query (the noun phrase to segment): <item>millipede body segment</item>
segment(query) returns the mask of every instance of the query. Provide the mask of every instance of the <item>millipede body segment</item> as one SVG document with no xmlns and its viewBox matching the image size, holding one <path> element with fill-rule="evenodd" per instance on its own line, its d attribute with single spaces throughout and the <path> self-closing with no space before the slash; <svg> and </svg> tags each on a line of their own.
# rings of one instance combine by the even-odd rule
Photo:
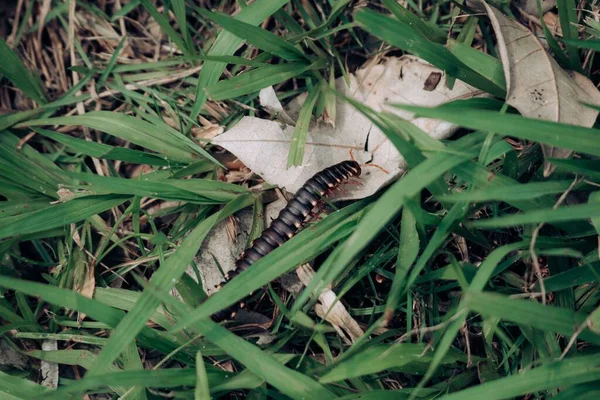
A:
<svg viewBox="0 0 600 400">
<path fill-rule="evenodd" d="M 255 262 L 275 249 L 280 246 L 295 235 L 311 212 L 319 203 L 320 198 L 327 196 L 349 178 L 361 175 L 361 168 L 359 162 L 348 160 L 334 165 L 319 172 L 307 181 L 297 192 L 284 209 L 280 211 L 279 216 L 271 223 L 270 227 L 263 231 L 262 235 L 253 241 L 249 248 L 245 250 L 235 262 L 235 268 L 224 276 L 227 282 L 248 268 Z M 226 309 L 212 316 L 214 320 L 221 320 L 227 318 L 233 313 L 233 309 Z"/>
</svg>

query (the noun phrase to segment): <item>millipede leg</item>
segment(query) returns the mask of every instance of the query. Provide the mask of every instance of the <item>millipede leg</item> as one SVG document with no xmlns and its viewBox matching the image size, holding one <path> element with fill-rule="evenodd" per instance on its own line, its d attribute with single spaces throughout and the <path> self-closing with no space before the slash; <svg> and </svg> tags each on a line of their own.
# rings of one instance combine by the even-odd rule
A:
<svg viewBox="0 0 600 400">
<path fill-rule="evenodd" d="M 359 164 L 362 166 L 374 167 L 379 169 L 386 174 L 389 174 L 389 171 L 377 164 L 373 163 L 368 163 L 364 164 Z M 354 149 L 351 148 L 349 151 L 350 153 L 350 157 L 352 161 L 356 161 L 354 157 Z"/>
</svg>

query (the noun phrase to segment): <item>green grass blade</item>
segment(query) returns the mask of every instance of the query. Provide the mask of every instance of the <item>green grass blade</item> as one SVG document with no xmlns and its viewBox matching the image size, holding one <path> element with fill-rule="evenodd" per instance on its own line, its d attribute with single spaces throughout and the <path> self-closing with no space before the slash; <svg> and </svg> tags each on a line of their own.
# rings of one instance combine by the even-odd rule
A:
<svg viewBox="0 0 600 400">
<path fill-rule="evenodd" d="M 289 61 L 307 61 L 307 59 L 299 49 L 285 40 L 274 34 L 266 30 L 220 13 L 214 13 L 201 8 L 196 9 L 200 15 L 216 23 L 239 38 L 264 51 L 278 56 Z"/>
<path fill-rule="evenodd" d="M 600 52 L 600 40 L 565 40 L 565 44 L 569 44 L 578 48 L 594 50 L 596 52 Z"/>
<path fill-rule="evenodd" d="M 257 92 L 262 89 L 269 86 L 275 85 L 302 74 L 303 73 L 314 67 L 314 65 L 307 65 L 303 63 L 281 63 L 283 64 L 268 65 L 243 73 L 233 78 L 221 81 L 207 87 L 206 92 L 212 99 L 216 101 L 229 99 Z"/>
<path fill-rule="evenodd" d="M 51 393 L 53 390 L 18 376 L 13 376 L 2 371 L 0 371 L 0 392 L 5 394 L 1 397 L 4 399 L 11 400 L 34 399 L 46 393 Z"/>
<path fill-rule="evenodd" d="M 448 326 L 436 345 L 437 349 L 434 354 L 430 363 L 428 369 L 423 378 L 419 383 L 417 390 L 421 389 L 432 377 L 441 364 L 448 351 L 450 351 L 452 344 L 464 322 L 470 305 L 467 301 L 463 301 L 453 313 L 447 313 L 448 317 L 452 316 L 455 320 L 447 319 Z M 469 286 L 469 292 L 476 294 L 483 290 L 497 266 L 509 253 L 526 245 L 525 241 L 510 245 L 506 245 L 498 248 L 488 255 L 488 256 L 479 268 L 477 273 Z"/>
<path fill-rule="evenodd" d="M 578 28 L 579 21 L 578 20 L 578 6 L 574 0 L 557 0 L 558 14 L 560 24 L 563 36 L 565 40 L 565 45 L 569 60 L 570 68 L 576 71 L 582 71 L 577 47 L 570 44 L 570 41 L 577 39 L 579 35 Z"/>
<path fill-rule="evenodd" d="M 573 182 L 571 181 L 550 181 L 546 182 L 536 182 L 524 184 L 516 183 L 518 184 L 487 188 L 466 192 L 456 192 L 444 197 L 443 200 L 453 203 L 461 201 L 478 202 L 494 201 L 495 200 L 509 202 L 513 201 L 528 200 L 534 199 L 548 195 L 556 194 L 565 192 Z"/>
<path fill-rule="evenodd" d="M 125 314 L 120 310 L 108 306 L 94 299 L 87 298 L 74 291 L 22 280 L 0 275 L 0 286 L 24 293 L 29 296 L 38 297 L 48 302 L 67 309 L 81 312 L 96 320 L 101 322 L 111 327 L 116 327 Z M 145 347 L 163 352 L 167 354 L 174 350 L 178 346 L 161 337 L 154 331 L 148 327 L 144 327 L 138 337 L 140 341 Z M 193 362 L 185 357 L 175 357 L 186 362 Z"/>
<path fill-rule="evenodd" d="M 518 115 L 506 114 L 491 111 L 462 109 L 459 114 L 451 107 L 443 106 L 432 108 L 401 105 L 396 105 L 396 107 L 417 113 L 417 116 L 441 119 L 467 128 L 498 133 L 569 149 L 592 155 L 600 156 L 600 143 L 598 139 L 600 131 L 595 129 L 524 117 Z"/>
<path fill-rule="evenodd" d="M 0 62 L 0 75 L 4 76 L 9 80 L 28 97 L 34 100 L 38 103 L 42 104 L 46 103 L 46 97 L 45 92 L 39 78 L 35 77 L 25 66 L 18 55 L 9 48 L 4 39 L 0 37 L 0 58 L 3 62 Z"/>
<path fill-rule="evenodd" d="M 443 45 L 432 42 L 424 37 L 409 25 L 395 21 L 390 18 L 367 9 L 362 9 L 355 14 L 355 19 L 365 30 L 390 44 L 424 59 L 439 68 L 445 71 L 451 76 L 487 92 L 499 97 L 504 97 L 505 91 L 467 67 Z"/>
<path fill-rule="evenodd" d="M 564 222 L 568 221 L 583 220 L 592 217 L 600 217 L 600 204 L 583 204 L 561 207 L 556 209 L 552 208 L 544 209 L 518 214 L 513 214 L 494 218 L 482 219 L 474 221 L 468 223 L 468 226 L 479 228 L 491 228 L 508 227 L 528 224 Z"/>
<path fill-rule="evenodd" d="M 547 292 L 553 292 L 585 284 L 591 282 L 600 281 L 600 266 L 599 262 L 576 267 L 544 279 L 544 285 Z M 541 290 L 538 283 L 536 290 Z M 597 253 L 595 252 L 595 255 L 597 259 Z"/>
<path fill-rule="evenodd" d="M 71 176 L 87 183 L 82 185 L 74 185 L 79 189 L 84 190 L 88 193 L 94 195 L 109 194 L 134 195 L 151 197 L 202 204 L 219 204 L 231 201 L 240 195 L 249 192 L 244 187 L 219 181 L 203 179 L 183 180 L 168 179 L 164 180 L 134 179 L 128 179 L 102 176 L 89 173 L 72 173 Z"/>
<path fill-rule="evenodd" d="M 502 64 L 500 60 L 461 42 L 450 39 L 446 47 L 468 67 L 493 83 L 498 87 L 505 90 L 506 88 L 506 82 Z"/>
<path fill-rule="evenodd" d="M 198 350 L 196 357 L 196 385 L 194 395 L 194 400 L 199 400 L 210 399 L 210 394 L 208 378 L 206 374 L 206 370 L 202 356 L 201 352 Z"/>
<path fill-rule="evenodd" d="M 402 24 L 409 25 L 416 30 L 422 35 L 433 42 L 436 42 L 442 44 L 446 42 L 447 38 L 447 34 L 435 24 L 428 23 L 409 11 L 399 3 L 393 0 L 382 0 L 383 3 Z"/>
<path fill-rule="evenodd" d="M 319 382 L 324 383 L 337 382 L 356 377 L 376 373 L 385 370 L 389 370 L 402 371 L 402 368 L 412 363 L 421 363 L 426 364 L 431 361 L 432 355 L 427 349 L 425 344 L 396 343 L 392 345 L 379 345 L 365 348 L 365 350 L 357 353 L 348 359 L 344 360 L 321 378 Z M 456 351 L 445 355 L 442 364 L 452 364 L 458 361 L 466 363 L 467 359 L 466 355 Z"/>
<path fill-rule="evenodd" d="M 504 320 L 550 332 L 559 333 L 571 337 L 585 319 L 585 315 L 573 311 L 569 309 L 545 305 L 531 300 L 514 299 L 495 293 L 479 293 L 467 292 L 465 302 L 470 309 L 488 317 L 496 317 Z M 578 336 L 581 340 L 600 345 L 600 335 L 586 328 Z"/>
<path fill-rule="evenodd" d="M 217 82 L 225 68 L 227 64 L 220 62 L 206 62 L 201 71 L 198 80 L 194 101 L 190 115 L 191 120 L 196 120 L 208 97 L 205 90 L 208 86 Z M 258 0 L 241 10 L 234 18 L 250 24 L 257 25 L 277 11 L 290 0 Z M 228 32 L 223 30 L 218 36 L 208 53 L 211 56 L 231 56 L 243 44 L 243 40 Z"/>
<path fill-rule="evenodd" d="M 197 159 L 197 153 L 220 165 L 210 154 L 198 146 L 189 144 L 190 140 L 179 132 L 161 127 L 140 119 L 125 114 L 102 111 L 95 111 L 78 116 L 73 116 L 49 118 L 28 121 L 23 125 L 30 126 L 57 125 L 78 125 L 101 131 L 154 151 L 168 160 L 176 162 L 191 162 Z"/>
<path fill-rule="evenodd" d="M 63 134 L 40 128 L 32 128 L 36 133 L 49 138 L 68 147 L 74 151 L 99 159 L 114 160 L 118 160 L 138 164 L 144 164 L 158 166 L 168 166 L 173 165 L 160 156 L 137 150 L 111 146 L 106 144 L 76 138 Z"/>
<path fill-rule="evenodd" d="M 0 238 L 4 238 L 17 235 L 22 235 L 40 232 L 67 225 L 72 223 L 76 223 L 117 206 L 121 204 L 128 199 L 128 197 L 118 196 L 98 196 L 81 199 L 76 199 L 54 205 L 48 205 L 48 207 L 14 216 L 6 217 L 0 217 Z"/>
<path fill-rule="evenodd" d="M 444 396 L 444 400 L 458 400 L 479 398 L 489 400 L 514 398 L 533 393 L 586 382 L 590 382 L 600 379 L 600 365 L 597 354 L 564 359 L 560 361 L 543 365 L 532 369 L 521 371 L 517 374 L 507 377 L 498 379 Z"/>
<path fill-rule="evenodd" d="M 417 257 L 420 249 L 420 241 L 417 226 L 417 222 L 414 215 L 407 206 L 403 211 L 401 223 L 400 236 L 400 241 L 398 251 L 398 255 L 395 267 L 395 274 L 390 293 L 386 305 L 385 320 L 390 321 L 394 311 L 400 301 L 401 293 L 401 289 L 404 284 L 404 280 Z"/>
<path fill-rule="evenodd" d="M 116 47 L 109 61 L 106 66 L 104 71 L 100 77 L 97 84 L 98 87 L 102 87 L 112 72 L 117 61 L 122 48 L 127 38 L 125 35 L 120 41 Z"/>
<path fill-rule="evenodd" d="M 293 134 L 291 141 L 287 164 L 288 168 L 294 166 L 300 166 L 303 162 L 306 139 L 314 108 L 320 92 L 320 86 L 315 84 L 309 91 L 306 100 L 302 106 Z"/>
<path fill-rule="evenodd" d="M 580 174 L 596 180 L 600 179 L 600 160 L 578 159 L 548 159 L 558 170 L 567 172 Z"/>
</svg>

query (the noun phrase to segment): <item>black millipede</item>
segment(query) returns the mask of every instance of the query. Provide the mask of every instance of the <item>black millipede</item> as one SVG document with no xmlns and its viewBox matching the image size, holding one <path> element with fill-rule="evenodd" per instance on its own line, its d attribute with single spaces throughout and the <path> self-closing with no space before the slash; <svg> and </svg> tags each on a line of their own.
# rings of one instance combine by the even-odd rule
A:
<svg viewBox="0 0 600 400">
<path fill-rule="evenodd" d="M 361 173 L 361 168 L 359 163 L 353 160 L 347 160 L 334 165 L 319 172 L 307 181 L 280 212 L 277 218 L 271 222 L 270 226 L 256 239 L 251 244 L 238 258 L 235 262 L 235 268 L 225 275 L 225 282 L 229 281 L 248 268 L 258 260 L 280 246 L 294 236 L 301 227 L 313 209 L 319 205 L 322 198 L 326 197 L 339 187 L 345 181 L 352 177 L 358 177 Z M 221 321 L 234 316 L 239 304 L 216 313 L 211 317 L 216 321 Z"/>
</svg>

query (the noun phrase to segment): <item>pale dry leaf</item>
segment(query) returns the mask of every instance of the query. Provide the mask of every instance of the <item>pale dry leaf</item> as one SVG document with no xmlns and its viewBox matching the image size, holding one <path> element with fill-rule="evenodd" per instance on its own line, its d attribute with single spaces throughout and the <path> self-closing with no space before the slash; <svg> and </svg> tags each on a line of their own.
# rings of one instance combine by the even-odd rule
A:
<svg viewBox="0 0 600 400">
<path fill-rule="evenodd" d="M 600 104 L 600 93 L 587 78 L 579 74 L 566 72 L 558 64 L 544 49 L 538 39 L 526 27 L 502 14 L 502 12 L 490 6 L 486 2 L 481 2 L 491 21 L 498 40 L 498 47 L 503 65 L 507 84 L 507 103 L 517 109 L 523 116 L 589 127 L 594 124 L 598 114 L 597 110 L 587 107 L 581 103 Z M 542 149 L 546 158 L 568 158 L 573 151 L 543 145 Z M 544 166 L 544 176 L 550 175 L 555 168 L 547 161 Z"/>
<path fill-rule="evenodd" d="M 29 366 L 28 358 L 26 357 L 18 351 L 13 346 L 8 344 L 5 339 L 0 339 L 0 369 L 16 368 L 24 370 Z"/>
<path fill-rule="evenodd" d="M 236 236 L 232 238 L 230 224 L 232 223 L 226 219 L 218 224 L 211 230 L 211 234 L 204 241 L 194 261 L 194 263 L 200 275 L 203 288 L 205 292 L 209 295 L 213 294 L 216 290 L 215 286 L 223 282 L 224 278 L 215 261 L 217 261 L 225 273 L 233 269 L 235 260 L 244 249 L 248 235 L 250 231 L 252 222 L 253 214 L 251 210 L 242 210 L 235 215 L 236 227 Z M 197 282 L 196 270 L 190 265 L 185 272 Z"/>
<path fill-rule="evenodd" d="M 261 106 L 273 117 L 287 124 L 293 125 L 294 121 L 286 112 L 283 107 L 283 106 L 277 97 L 276 93 L 272 86 L 262 89 L 259 93 L 259 101 Z"/>
<path fill-rule="evenodd" d="M 517 3 L 520 8 L 528 14 L 535 16 L 538 16 L 539 14 L 537 2 L 539 0 L 518 0 Z M 541 10 L 543 14 L 555 7 L 556 7 L 556 0 L 541 0 Z"/>
<path fill-rule="evenodd" d="M 59 366 L 57 363 L 41 360 L 40 363 L 40 369 L 42 380 L 41 382 L 42 386 L 48 387 L 54 389 L 58 388 L 59 376 Z M 42 340 L 42 351 L 55 351 L 58 349 L 56 340 Z"/>
<path fill-rule="evenodd" d="M 290 192 L 295 192 L 314 174 L 336 163 L 350 159 L 350 149 L 360 163 L 370 162 L 386 169 L 387 173 L 375 167 L 365 167 L 360 179 L 361 185 L 348 185 L 338 199 L 357 199 L 371 195 L 400 175 L 405 165 L 403 158 L 383 133 L 362 114 L 342 99 L 336 99 L 336 122 L 334 127 L 324 122 L 313 122 L 307 136 L 303 166 L 286 168 L 289 150 L 294 127 L 288 124 L 252 117 L 244 117 L 236 126 L 215 138 L 213 143 L 223 147 L 235 155 L 254 172 L 271 184 L 276 185 Z M 446 87 L 446 76 L 442 71 L 414 56 L 404 56 L 399 58 L 388 58 L 385 63 L 362 69 L 350 76 L 350 87 L 346 86 L 342 77 L 336 81 L 336 88 L 347 96 L 352 97 L 378 111 L 388 111 L 409 120 L 433 137 L 440 139 L 448 137 L 456 130 L 456 126 L 443 121 L 421 118 L 413 118 L 413 114 L 387 105 L 387 103 L 419 105 L 432 107 L 454 100 L 486 96 L 488 95 L 458 80 L 451 91 Z M 287 112 L 294 119 L 304 97 L 300 96 L 290 103 Z"/>
<path fill-rule="evenodd" d="M 549 13 L 544 14 L 543 19 L 549 31 L 555 36 L 559 37 L 563 37 L 562 30 L 559 19 L 557 14 L 552 12 L 547 12 Z"/>
</svg>

